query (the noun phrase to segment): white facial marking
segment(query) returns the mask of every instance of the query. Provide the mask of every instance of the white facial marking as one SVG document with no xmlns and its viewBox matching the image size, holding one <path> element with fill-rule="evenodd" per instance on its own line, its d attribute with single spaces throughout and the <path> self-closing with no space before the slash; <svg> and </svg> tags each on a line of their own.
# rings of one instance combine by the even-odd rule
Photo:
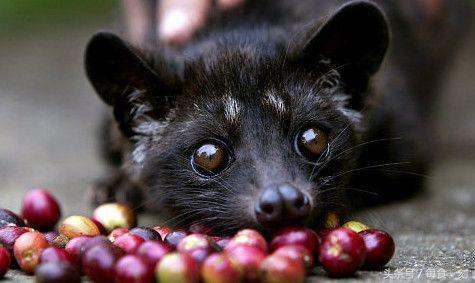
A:
<svg viewBox="0 0 475 283">
<path fill-rule="evenodd" d="M 274 91 L 270 90 L 265 93 L 262 102 L 265 106 L 266 105 L 273 107 L 276 110 L 277 114 L 281 115 L 285 114 L 286 110 L 284 100 L 277 94 Z"/>
<path fill-rule="evenodd" d="M 229 95 L 227 95 L 223 98 L 224 110 L 225 117 L 228 121 L 233 122 L 237 122 L 239 116 L 240 108 L 238 101 Z"/>
</svg>

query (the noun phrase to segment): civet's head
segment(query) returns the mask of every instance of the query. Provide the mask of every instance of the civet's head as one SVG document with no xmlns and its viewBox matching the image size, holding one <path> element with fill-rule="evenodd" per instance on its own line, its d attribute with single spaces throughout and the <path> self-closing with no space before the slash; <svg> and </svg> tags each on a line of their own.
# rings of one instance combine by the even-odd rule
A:
<svg viewBox="0 0 475 283">
<path fill-rule="evenodd" d="M 131 142 L 130 165 L 146 184 L 148 196 L 145 201 L 171 213 L 177 225 L 187 225 L 197 221 L 223 232 L 229 232 L 242 227 L 268 228 L 316 220 L 323 210 L 340 206 L 339 194 L 345 183 L 345 173 L 353 167 L 354 152 L 348 150 L 357 143 L 362 117 L 361 113 L 369 78 L 378 70 L 388 45 L 388 28 L 385 18 L 376 6 L 367 2 L 354 2 L 344 6 L 331 16 L 313 26 L 312 32 L 297 44 L 291 45 L 253 39 L 253 35 L 246 35 L 233 46 L 233 37 L 206 43 L 199 47 L 203 55 L 197 58 L 193 56 L 180 65 L 173 62 L 162 52 L 156 51 L 152 58 L 148 58 L 113 34 L 99 32 L 89 43 L 86 54 L 87 75 L 101 98 L 113 108 L 114 115 L 122 132 Z M 263 31 L 258 37 L 269 36 Z"/>
</svg>

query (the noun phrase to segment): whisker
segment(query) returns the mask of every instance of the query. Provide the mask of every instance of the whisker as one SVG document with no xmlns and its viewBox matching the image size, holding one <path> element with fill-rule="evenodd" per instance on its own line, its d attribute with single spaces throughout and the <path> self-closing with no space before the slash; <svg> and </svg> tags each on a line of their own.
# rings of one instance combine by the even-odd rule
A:
<svg viewBox="0 0 475 283">
<path fill-rule="evenodd" d="M 397 137 L 395 138 L 385 138 L 367 141 L 358 144 L 349 148 L 345 149 L 341 152 L 334 156 L 333 156 L 322 164 L 320 166 L 318 170 L 314 173 L 314 170 L 312 170 L 312 175 L 311 173 L 309 181 L 310 180 L 314 178 L 329 164 L 343 155 L 347 153 L 351 153 L 352 152 L 356 149 L 360 148 L 360 147 L 375 143 L 380 142 L 395 140 L 399 140 L 403 138 Z"/>
<path fill-rule="evenodd" d="M 348 152 L 350 152 L 354 150 L 363 146 L 379 142 L 390 141 L 396 140 L 400 140 L 403 138 L 397 137 L 395 138 L 385 138 L 373 140 L 368 141 L 361 143 L 358 144 L 354 146 L 344 150 L 333 157 L 335 159 Z"/>
<path fill-rule="evenodd" d="M 351 187 L 334 187 L 332 188 L 318 191 L 316 195 L 314 196 L 319 196 L 327 193 L 341 190 L 352 191 L 364 193 L 372 195 L 379 196 L 379 194 L 374 192 L 362 189 Z"/>
<path fill-rule="evenodd" d="M 434 180 L 435 179 L 431 176 L 427 174 L 423 174 L 409 171 L 396 170 L 386 169 L 379 169 L 378 171 L 393 173 L 401 173 L 403 174 L 416 176 L 421 177 L 428 179 Z"/>
<path fill-rule="evenodd" d="M 391 163 L 386 163 L 373 165 L 361 167 L 345 171 L 336 175 L 332 176 L 322 184 L 319 186 L 322 186 L 329 182 L 334 180 L 339 177 L 343 176 L 347 174 L 364 170 L 372 169 L 381 167 L 398 165 L 409 164 L 412 162 L 393 162 Z"/>
<path fill-rule="evenodd" d="M 182 213 L 181 213 L 164 221 L 163 224 L 164 226 L 168 225 L 173 221 L 174 221 L 179 218 L 183 217 L 183 216 L 195 213 L 194 211 L 187 211 Z"/>
<path fill-rule="evenodd" d="M 324 200 L 326 201 L 319 202 L 319 204 L 321 207 L 325 207 L 329 205 L 333 206 L 337 205 L 335 206 L 340 206 L 345 208 L 349 208 L 350 207 L 346 204 L 340 202 L 332 201 L 328 201 Z"/>
</svg>

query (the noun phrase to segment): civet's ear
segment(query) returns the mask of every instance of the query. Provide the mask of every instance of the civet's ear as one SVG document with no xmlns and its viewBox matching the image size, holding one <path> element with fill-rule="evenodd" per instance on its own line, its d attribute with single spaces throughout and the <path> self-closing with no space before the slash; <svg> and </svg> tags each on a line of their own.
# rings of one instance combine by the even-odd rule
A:
<svg viewBox="0 0 475 283">
<path fill-rule="evenodd" d="M 304 46 L 301 56 L 302 62 L 311 68 L 323 59 L 328 59 L 336 69 L 344 73 L 347 83 L 363 83 L 357 80 L 365 80 L 379 69 L 388 47 L 389 37 L 389 33 L 387 21 L 381 10 L 374 3 L 363 1 L 356 1 L 345 5 L 340 8 L 313 32 Z"/>
<path fill-rule="evenodd" d="M 177 90 L 167 77 L 152 68 L 144 59 L 143 55 L 116 35 L 108 32 L 100 32 L 93 36 L 87 46 L 85 54 L 85 67 L 87 76 L 98 94 L 104 102 L 114 107 L 114 115 L 124 133 L 128 136 L 133 135 L 133 129 L 136 123 L 137 114 L 145 114 L 149 116 L 159 118 L 165 116 L 172 106 Z M 148 113 L 138 113 L 138 111 L 144 112 Z"/>
</svg>

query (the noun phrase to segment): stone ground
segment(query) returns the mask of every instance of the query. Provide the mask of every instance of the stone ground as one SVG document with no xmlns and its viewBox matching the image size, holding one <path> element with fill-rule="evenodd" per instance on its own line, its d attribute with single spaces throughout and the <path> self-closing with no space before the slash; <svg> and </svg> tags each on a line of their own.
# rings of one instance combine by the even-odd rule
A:
<svg viewBox="0 0 475 283">
<path fill-rule="evenodd" d="M 15 210 L 19 209 L 21 197 L 28 188 L 39 186 L 51 189 L 62 202 L 64 215 L 85 214 L 91 211 L 87 201 L 87 188 L 91 181 L 100 174 L 102 168 L 96 150 L 95 130 L 103 107 L 86 81 L 82 68 L 82 54 L 85 43 L 94 31 L 105 26 L 107 20 L 84 24 L 58 27 L 39 28 L 33 32 L 2 36 L 0 46 L 0 206 Z M 397 251 L 387 270 L 378 272 L 359 272 L 357 277 L 342 281 L 380 281 L 384 280 L 421 281 L 437 280 L 446 281 L 459 279 L 475 281 L 475 154 L 473 150 L 475 145 L 475 82 L 472 77 L 475 72 L 475 25 L 468 40 L 464 46 L 452 69 L 436 111 L 436 129 L 439 134 L 439 146 L 436 150 L 442 154 L 427 178 L 429 190 L 425 196 L 363 212 L 355 216 L 372 226 L 389 231 L 396 239 Z M 27 282 L 33 279 L 12 270 L 3 281 Z M 153 215 L 142 216 L 141 223 L 155 223 Z M 320 273 L 309 281 L 331 281 Z"/>
</svg>

